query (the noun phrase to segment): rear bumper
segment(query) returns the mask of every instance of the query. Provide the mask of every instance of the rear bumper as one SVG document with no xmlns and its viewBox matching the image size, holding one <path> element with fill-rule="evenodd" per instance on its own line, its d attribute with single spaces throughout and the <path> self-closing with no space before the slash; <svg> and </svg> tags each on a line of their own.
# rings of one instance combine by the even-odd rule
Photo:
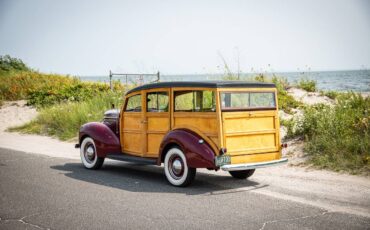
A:
<svg viewBox="0 0 370 230">
<path fill-rule="evenodd" d="M 221 166 L 220 168 L 225 171 L 236 171 L 252 169 L 267 167 L 279 165 L 284 164 L 288 162 L 288 159 L 286 158 L 282 158 L 282 159 L 270 161 L 254 163 L 238 164 L 230 164 Z"/>
</svg>

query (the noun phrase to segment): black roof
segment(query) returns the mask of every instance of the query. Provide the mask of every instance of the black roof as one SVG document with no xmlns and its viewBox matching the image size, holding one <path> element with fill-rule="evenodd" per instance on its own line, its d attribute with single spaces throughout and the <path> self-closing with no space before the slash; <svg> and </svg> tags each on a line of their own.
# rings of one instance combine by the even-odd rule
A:
<svg viewBox="0 0 370 230">
<path fill-rule="evenodd" d="M 130 94 L 130 93 L 142 90 L 158 88 L 181 87 L 193 87 L 216 88 L 276 88 L 275 84 L 271 83 L 257 82 L 235 81 L 178 81 L 176 82 L 164 82 L 152 83 L 139 86 L 132 89 L 127 92 L 126 94 Z"/>
</svg>

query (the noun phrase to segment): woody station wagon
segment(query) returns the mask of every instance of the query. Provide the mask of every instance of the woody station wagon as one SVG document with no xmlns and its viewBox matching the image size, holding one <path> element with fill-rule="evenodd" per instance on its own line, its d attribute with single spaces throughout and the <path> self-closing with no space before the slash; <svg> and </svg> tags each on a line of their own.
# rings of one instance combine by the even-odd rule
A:
<svg viewBox="0 0 370 230">
<path fill-rule="evenodd" d="M 105 113 L 103 121 L 84 124 L 80 129 L 79 142 L 75 147 L 80 149 L 82 164 L 89 169 L 99 169 L 102 165 L 105 158 L 139 163 L 158 165 L 164 164 L 165 175 L 169 183 L 175 186 L 185 186 L 191 183 L 195 177 L 197 168 L 206 168 L 210 170 L 220 170 L 228 171 L 233 178 L 242 179 L 250 177 L 254 172 L 256 168 L 271 166 L 287 162 L 287 159 L 281 158 L 281 150 L 283 146 L 280 141 L 277 96 L 277 91 L 275 85 L 270 83 L 253 83 L 233 81 L 208 81 L 204 82 L 163 82 L 144 85 L 134 88 L 126 93 L 125 100 L 121 110 L 110 110 Z"/>
</svg>

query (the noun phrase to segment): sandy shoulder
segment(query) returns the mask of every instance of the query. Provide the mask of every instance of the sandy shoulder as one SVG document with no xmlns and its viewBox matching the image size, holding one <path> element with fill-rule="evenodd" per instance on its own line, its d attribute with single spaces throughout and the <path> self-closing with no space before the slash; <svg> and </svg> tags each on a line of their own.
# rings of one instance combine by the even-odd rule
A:
<svg viewBox="0 0 370 230">
<path fill-rule="evenodd" d="M 298 101 L 302 102 L 302 103 L 310 105 L 319 104 L 319 103 L 332 105 L 336 102 L 335 101 L 326 96 L 321 95 L 319 92 L 308 92 L 302 89 L 292 87 L 287 90 L 288 94 L 292 96 Z"/>
<path fill-rule="evenodd" d="M 6 132 L 5 130 L 10 127 L 21 125 L 33 119 L 37 116 L 37 112 L 35 108 L 27 106 L 25 100 L 17 101 L 5 102 L 0 111 L 0 147 L 12 149 L 29 153 L 34 153 L 46 155 L 53 157 L 58 157 L 75 159 L 79 159 L 79 150 L 74 148 L 74 143 L 63 142 L 53 138 L 44 136 L 23 134 L 12 132 Z"/>
</svg>

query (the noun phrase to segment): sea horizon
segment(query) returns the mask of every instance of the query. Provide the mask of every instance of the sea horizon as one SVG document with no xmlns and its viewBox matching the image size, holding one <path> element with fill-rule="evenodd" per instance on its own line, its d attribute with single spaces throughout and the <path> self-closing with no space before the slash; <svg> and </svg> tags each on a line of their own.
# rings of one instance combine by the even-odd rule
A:
<svg viewBox="0 0 370 230">
<path fill-rule="evenodd" d="M 239 74 L 240 80 L 252 80 L 251 77 L 261 74 L 269 77 L 276 76 L 284 78 L 290 83 L 293 84 L 297 82 L 301 79 L 314 80 L 317 84 L 317 89 L 327 91 L 331 90 L 338 91 L 370 92 L 370 70 L 366 69 L 362 70 L 350 70 L 328 71 L 313 71 L 279 72 L 251 72 L 247 73 L 241 72 Z M 213 73 L 211 74 L 160 74 L 160 81 L 197 81 L 218 80 L 222 80 L 226 73 Z M 137 73 L 139 74 L 127 78 L 128 82 L 137 82 L 148 83 L 156 80 L 156 76 L 144 77 L 140 76 L 148 73 Z M 109 74 L 105 75 L 77 76 L 80 79 L 84 81 L 109 82 Z M 118 80 L 122 82 L 126 82 L 126 78 L 125 76 L 113 76 L 113 80 Z M 238 73 L 231 73 L 237 77 Z"/>
</svg>

